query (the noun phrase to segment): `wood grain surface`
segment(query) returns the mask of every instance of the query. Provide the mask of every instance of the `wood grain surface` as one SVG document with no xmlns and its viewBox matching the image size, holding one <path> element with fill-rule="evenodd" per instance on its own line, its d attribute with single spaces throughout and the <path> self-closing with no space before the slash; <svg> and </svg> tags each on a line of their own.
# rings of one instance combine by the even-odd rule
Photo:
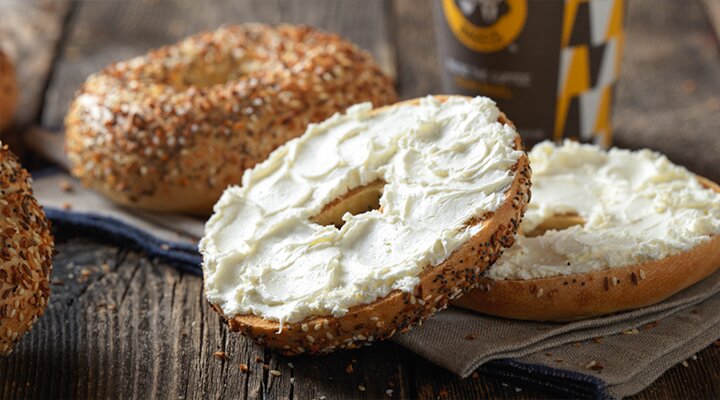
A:
<svg viewBox="0 0 720 400">
<path fill-rule="evenodd" d="M 201 278 L 179 273 L 170 266 L 130 249 L 116 247 L 101 238 L 66 237 L 58 236 L 51 301 L 46 314 L 9 357 L 0 359 L 0 398 L 260 398 L 265 399 L 408 398 L 431 399 L 458 398 L 544 398 L 553 396 L 481 375 L 463 380 L 392 343 L 383 343 L 359 350 L 319 357 L 284 357 L 261 349 L 239 336 L 230 333 L 203 299 Z M 113 61 L 124 59 L 200 30 L 213 28 L 221 23 L 250 21 L 310 23 L 333 30 L 371 50 L 396 77 L 403 98 L 439 92 L 438 63 L 435 49 L 429 0 L 368 1 L 291 0 L 194 2 L 184 1 L 107 1 L 72 2 L 44 100 L 41 121 L 46 127 L 59 127 L 73 93 L 86 76 Z M 615 125 L 617 144 L 630 147 L 651 147 L 665 152 L 674 160 L 716 181 L 720 179 L 717 154 L 720 149 L 719 122 L 720 62 L 716 37 L 699 1 L 634 0 L 630 2 L 626 55 L 617 97 Z M 635 399 L 720 398 L 720 349 L 711 345 L 685 366 L 677 365 Z M 241 372 L 240 364 L 248 365 L 248 373 Z M 214 355 L 223 351 L 225 358 Z"/>
</svg>

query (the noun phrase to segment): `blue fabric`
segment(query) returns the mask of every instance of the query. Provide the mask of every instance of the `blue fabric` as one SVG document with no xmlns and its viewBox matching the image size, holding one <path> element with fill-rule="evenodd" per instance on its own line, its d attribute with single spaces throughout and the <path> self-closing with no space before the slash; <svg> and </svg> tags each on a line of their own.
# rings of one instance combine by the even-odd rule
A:
<svg viewBox="0 0 720 400">
<path fill-rule="evenodd" d="M 479 367 L 478 371 L 485 375 L 511 382 L 523 388 L 530 388 L 537 389 L 560 396 L 571 398 L 596 399 L 601 400 L 613 398 L 607 391 L 605 382 L 595 377 L 571 371 L 549 367 L 548 365 L 523 363 L 510 359 L 502 359 L 488 362 Z"/>
<path fill-rule="evenodd" d="M 114 218 L 98 216 L 81 212 L 45 207 L 46 214 L 53 224 L 63 234 L 83 236 L 91 236 L 108 240 L 114 243 L 142 250 L 151 257 L 157 257 L 185 273 L 202 276 L 201 257 L 195 245 L 162 241 L 147 233 Z M 498 378 L 522 387 L 539 389 L 560 396 L 573 398 L 606 399 L 611 398 L 606 389 L 605 383 L 600 379 L 587 375 L 537 364 L 528 364 L 509 359 L 490 361 L 477 370 L 486 375 Z"/>
<path fill-rule="evenodd" d="M 45 206 L 45 213 L 52 222 L 56 229 L 62 230 L 64 234 L 99 237 L 124 246 L 129 246 L 143 251 L 151 257 L 156 257 L 170 264 L 181 271 L 198 276 L 202 275 L 201 263 L 202 259 L 196 245 L 184 243 L 162 241 L 145 232 L 116 219 L 73 211 L 69 211 Z"/>
</svg>

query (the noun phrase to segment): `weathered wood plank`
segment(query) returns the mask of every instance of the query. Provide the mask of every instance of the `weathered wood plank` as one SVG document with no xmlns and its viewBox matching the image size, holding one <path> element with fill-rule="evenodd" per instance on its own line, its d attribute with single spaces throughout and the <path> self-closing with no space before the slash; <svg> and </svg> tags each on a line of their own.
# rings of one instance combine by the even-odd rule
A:
<svg viewBox="0 0 720 400">
<path fill-rule="evenodd" d="M 53 294 L 46 314 L 22 341 L 11 356 L 0 359 L 0 393 L 2 398 L 39 398 L 56 397 L 89 398 L 221 398 L 381 398 L 392 388 L 394 398 L 409 398 L 402 383 L 401 358 L 406 354 L 396 344 L 388 343 L 361 350 L 320 357 L 283 357 L 262 349 L 239 335 L 230 333 L 204 299 L 201 278 L 181 274 L 172 268 L 146 259 L 142 254 L 83 239 L 60 240 L 53 273 Z M 263 368 L 263 363 L 282 374 L 277 377 Z M 227 355 L 223 361 L 213 355 L 220 350 Z M 249 373 L 243 373 L 239 367 L 242 362 L 249 367 Z M 351 373 L 345 372 L 348 365 L 354 366 Z"/>
<path fill-rule="evenodd" d="M 716 38 L 720 41 L 720 3 L 716 0 L 701 0 L 701 2 L 704 7 L 711 26 L 714 30 Z"/>
<path fill-rule="evenodd" d="M 394 76 L 395 70 L 394 54 L 390 46 L 387 19 L 390 2 L 386 0 L 355 0 L 343 1 L 321 0 L 277 0 L 217 1 L 209 5 L 204 2 L 139 0 L 141 1 L 92 1 L 80 3 L 73 15 L 67 38 L 67 44 L 62 51 L 47 92 L 42 122 L 47 127 L 59 127 L 74 93 L 87 76 L 113 62 L 124 60 L 142 54 L 149 49 L 174 42 L 188 35 L 202 31 L 215 29 L 223 24 L 250 22 L 309 24 L 340 34 L 372 52 L 386 71 Z"/>
<path fill-rule="evenodd" d="M 483 398 L 487 397 L 538 398 L 546 394 L 480 375 L 463 380 L 391 343 L 384 343 L 356 351 L 317 357 L 282 357 L 261 349 L 242 337 L 229 333 L 203 299 L 201 279 L 181 274 L 170 267 L 147 260 L 142 254 L 83 239 L 67 240 L 60 238 L 55 264 L 52 300 L 46 314 L 10 357 L 0 359 L 0 398 L 84 397 L 91 398 L 159 397 L 164 398 L 329 398 L 382 398 L 392 388 L 392 398 Z M 689 368 L 677 366 L 637 398 L 711 397 L 719 393 L 720 349 L 713 346 L 698 354 L 698 361 L 690 361 Z M 282 373 L 277 377 L 262 369 L 263 362 Z M 228 356 L 223 362 L 212 355 L 223 350 Z M 248 364 L 250 372 L 244 375 L 239 368 L 240 363 Z M 345 372 L 348 365 L 354 367 L 351 373 Z"/>
<path fill-rule="evenodd" d="M 440 94 L 440 86 L 439 61 L 435 44 L 433 18 L 430 0 L 419 1 L 415 0 L 397 0 L 393 2 L 394 8 L 395 44 L 398 75 L 397 82 L 401 97 L 410 98 L 432 94 Z"/>
<path fill-rule="evenodd" d="M 712 345 L 697 354 L 697 360 L 687 359 L 687 368 L 682 364 L 678 364 L 668 371 L 648 388 L 631 399 L 635 400 L 674 399 L 687 398 L 702 399 L 718 398 L 720 394 L 720 348 Z"/>
<path fill-rule="evenodd" d="M 615 116 L 613 120 L 615 132 L 615 144 L 622 147 L 635 148 L 648 147 L 666 154 L 674 162 L 687 167 L 692 171 L 715 181 L 719 181 L 718 155 L 720 151 L 720 137 L 717 133 L 720 107 L 720 55 L 718 51 L 717 40 L 699 1 L 665 2 L 644 1 L 629 1 L 626 45 L 624 61 L 616 99 Z"/>
</svg>

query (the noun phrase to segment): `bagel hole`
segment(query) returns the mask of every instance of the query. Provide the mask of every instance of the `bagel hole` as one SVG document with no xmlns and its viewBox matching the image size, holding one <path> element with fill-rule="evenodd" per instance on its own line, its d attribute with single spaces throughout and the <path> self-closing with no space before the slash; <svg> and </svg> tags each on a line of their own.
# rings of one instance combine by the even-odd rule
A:
<svg viewBox="0 0 720 400">
<path fill-rule="evenodd" d="M 153 69 L 147 72 L 150 79 L 159 81 L 170 85 L 179 90 L 183 90 L 193 87 L 201 88 L 224 84 L 234 81 L 251 74 L 261 69 L 262 64 L 251 57 L 245 57 L 237 59 L 230 53 L 214 49 L 203 55 L 190 53 L 183 54 L 182 61 L 169 71 L 161 68 Z"/>
<path fill-rule="evenodd" d="M 527 232 L 521 232 L 522 235 L 528 237 L 534 237 L 543 235 L 546 232 L 550 230 L 563 230 L 578 225 L 583 226 L 586 222 L 582 217 L 575 213 L 554 215 L 544 220 L 532 230 Z"/>
<path fill-rule="evenodd" d="M 345 213 L 349 213 L 353 215 L 357 215 L 375 210 L 381 210 L 380 205 L 380 199 L 382 196 L 385 182 L 381 181 L 376 181 L 366 185 L 352 189 L 342 196 L 325 205 L 319 214 L 311 218 L 312 222 L 325 226 L 332 225 L 339 229 L 345 222 L 342 218 Z"/>
</svg>

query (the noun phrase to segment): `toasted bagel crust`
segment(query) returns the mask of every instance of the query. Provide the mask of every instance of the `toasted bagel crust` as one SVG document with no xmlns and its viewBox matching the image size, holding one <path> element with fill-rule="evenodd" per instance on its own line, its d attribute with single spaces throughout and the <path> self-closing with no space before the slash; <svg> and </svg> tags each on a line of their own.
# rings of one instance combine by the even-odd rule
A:
<svg viewBox="0 0 720 400">
<path fill-rule="evenodd" d="M 304 26 L 247 24 L 226 27 L 192 36 L 176 44 L 153 50 L 141 57 L 111 65 L 88 78 L 78 92 L 65 119 L 67 151 L 72 173 L 84 183 L 118 203 L 132 207 L 165 212 L 180 212 L 209 215 L 214 204 L 228 185 L 239 184 L 244 170 L 265 159 L 274 149 L 304 132 L 308 123 L 321 121 L 353 104 L 369 101 L 378 106 L 393 103 L 396 97 L 392 82 L 381 70 L 370 54 L 338 36 Z"/>
<path fill-rule="evenodd" d="M 0 355 L 6 355 L 12 352 L 13 346 L 25 332 L 30 329 L 39 316 L 43 314 L 49 295 L 49 277 L 52 266 L 51 259 L 54 242 L 50 230 L 50 224 L 33 195 L 30 176 L 5 146 L 0 146 L 0 214 L 0 234 L 2 238 L 2 248 L 0 248 Z"/>
<path fill-rule="evenodd" d="M 502 317 L 529 320 L 567 321 L 594 317 L 651 305 L 659 302 L 705 278 L 720 268 L 720 235 L 714 235 L 710 239 L 687 251 L 661 259 L 619 268 L 611 268 L 590 273 L 524 280 L 515 279 L 498 281 L 483 277 L 477 289 L 471 291 L 462 298 L 454 301 L 453 305 L 483 313 Z M 720 186 L 704 178 L 699 178 L 700 182 L 708 188 L 720 192 Z"/>
<path fill-rule="evenodd" d="M 440 264 L 428 268 L 419 275 L 420 281 L 413 294 L 396 290 L 372 303 L 352 307 L 343 317 L 323 316 L 311 317 L 296 323 L 284 323 L 281 331 L 279 322 L 266 320 L 255 315 L 242 315 L 228 318 L 217 305 L 212 305 L 233 330 L 252 338 L 257 343 L 274 348 L 287 355 L 325 353 L 340 349 L 352 349 L 375 341 L 389 338 L 398 332 L 406 332 L 439 310 L 447 307 L 450 300 L 456 298 L 476 285 L 481 273 L 501 255 L 503 249 L 513 245 L 514 237 L 530 197 L 530 177 L 531 173 L 527 156 L 523 154 L 511 169 L 515 178 L 506 193 L 505 201 L 496 211 L 469 221 L 471 225 L 482 224 L 481 230 Z M 519 134 L 514 145 L 516 149 L 523 149 Z M 396 105 L 417 104 L 420 100 L 414 99 Z M 503 123 L 513 124 L 502 115 L 498 120 Z M 449 96 L 436 96 L 441 101 L 447 100 Z M 332 204 L 342 207 L 342 199 Z M 363 191 L 351 191 L 351 195 Z"/>
</svg>

